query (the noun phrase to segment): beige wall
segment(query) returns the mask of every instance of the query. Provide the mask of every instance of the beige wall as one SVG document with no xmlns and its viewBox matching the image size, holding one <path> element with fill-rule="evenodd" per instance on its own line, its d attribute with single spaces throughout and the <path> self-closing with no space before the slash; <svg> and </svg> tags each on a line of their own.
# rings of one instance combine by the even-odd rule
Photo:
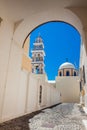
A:
<svg viewBox="0 0 87 130">
<path fill-rule="evenodd" d="M 29 56 L 29 43 L 30 45 L 29 37 L 28 37 L 25 42 L 24 47 L 23 45 L 23 50 L 22 63 L 22 69 L 24 69 L 28 71 L 29 72 L 33 71 L 32 70 L 31 58 Z"/>
<path fill-rule="evenodd" d="M 30 38 L 28 37 L 25 42 L 23 47 L 24 51 L 24 53 L 28 55 L 29 53 L 29 48 L 30 42 Z"/>
<path fill-rule="evenodd" d="M 75 102 L 79 103 L 80 99 L 79 101 L 80 97 L 80 90 L 79 81 L 79 77 L 59 77 L 59 75 L 56 79 L 56 87 L 61 94 L 61 101 L 64 102 Z"/>
<path fill-rule="evenodd" d="M 31 58 L 25 54 L 23 54 L 22 59 L 22 69 L 24 69 L 28 71 L 29 72 L 33 71 L 32 70 Z"/>
</svg>

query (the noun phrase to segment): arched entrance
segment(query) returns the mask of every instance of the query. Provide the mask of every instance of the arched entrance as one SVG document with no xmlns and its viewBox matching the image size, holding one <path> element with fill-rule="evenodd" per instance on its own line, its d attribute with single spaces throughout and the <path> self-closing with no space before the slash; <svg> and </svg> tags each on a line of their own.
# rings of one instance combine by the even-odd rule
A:
<svg viewBox="0 0 87 130">
<path fill-rule="evenodd" d="M 43 60 L 47 61 L 45 62 L 46 65 L 45 70 L 48 75 L 48 71 L 47 68 L 50 68 L 51 70 L 51 72 L 54 78 L 55 78 L 56 74 L 55 76 L 54 71 L 56 71 L 57 73 L 57 67 L 59 66 L 60 60 L 62 64 L 65 60 L 67 56 L 68 57 L 70 61 L 71 60 L 73 59 L 72 63 L 74 64 L 76 59 L 77 67 L 78 65 L 77 60 L 78 59 L 79 62 L 79 56 L 78 56 L 80 49 L 80 44 L 81 40 L 80 39 L 80 35 L 78 31 L 77 32 L 76 28 L 69 24 L 65 22 L 59 21 L 53 21 L 45 23 L 41 25 L 40 25 L 31 32 L 30 37 L 30 49 L 29 56 L 32 57 L 32 53 L 31 53 L 33 48 L 33 44 L 35 44 L 34 42 L 36 41 L 37 37 L 40 37 L 37 35 L 40 35 L 43 40 L 44 45 L 47 57 Z M 49 60 L 51 56 L 54 57 L 52 60 Z M 50 77 L 48 76 L 49 77 L 48 79 L 52 80 L 51 75 Z M 54 70 L 53 67 L 54 69 L 56 65 L 57 65 L 56 69 Z M 48 60 L 49 62 L 47 66 L 47 62 Z M 78 54 L 75 53 L 78 51 Z M 33 54 L 33 58 L 34 60 L 34 56 Z M 73 58 L 72 56 L 73 54 Z M 77 56 L 77 59 L 76 58 Z"/>
<path fill-rule="evenodd" d="M 1 29 L 2 31 L 0 32 L 2 37 L 1 42 L 4 43 L 5 43 L 4 46 L 2 44 L 3 49 L 3 53 L 1 54 L 1 58 L 3 62 L 1 63 L 6 63 L 4 64 L 6 65 L 3 70 L 3 64 L 1 66 L 1 70 L 2 72 L 6 72 L 6 74 L 2 75 L 1 76 L 1 81 L 2 87 L 0 90 L 2 95 L 1 96 L 0 102 L 4 102 L 1 104 L 1 108 L 0 110 L 4 110 L 2 111 L 0 111 L 0 117 L 4 118 L 0 120 L 6 120 L 19 116 L 17 115 L 21 115 L 25 114 L 26 110 L 28 113 L 28 108 L 25 109 L 27 96 L 27 90 L 25 86 L 28 88 L 28 82 L 26 83 L 28 76 L 26 79 L 26 72 L 23 73 L 21 70 L 21 62 L 23 51 L 22 47 L 25 40 L 29 33 L 35 28 L 40 25 L 49 21 L 64 21 L 74 26 L 79 31 L 81 35 L 83 40 L 84 40 L 83 35 L 83 26 L 81 23 L 80 19 L 68 9 L 64 8 L 59 8 L 55 9 L 55 5 L 54 8 L 45 9 L 40 12 L 39 10 L 38 13 L 34 12 L 31 15 L 27 16 L 23 16 L 22 19 L 18 17 L 18 19 L 15 19 L 12 23 L 10 20 L 13 20 L 11 19 L 8 21 L 3 15 L 2 15 L 7 21 L 2 24 Z M 5 57 L 6 59 L 4 59 L 4 55 L 2 58 L 2 54 L 6 54 Z M 3 39 L 7 39 L 8 40 L 3 40 Z M 8 55 L 9 55 L 7 58 L 6 57 Z M 5 79 L 5 82 L 4 80 L 2 79 Z M 18 104 L 22 103 L 21 104 L 21 105 Z M 6 47 L 5 44 L 7 45 Z M 4 9 L 6 9 L 5 7 Z M 7 49 L 8 47 L 8 51 Z M 6 52 L 5 50 L 6 48 Z M 7 66 L 6 64 L 7 63 Z M 3 80 L 3 83 L 2 81 Z M 22 81 L 24 82 L 21 82 Z"/>
<path fill-rule="evenodd" d="M 14 39 L 19 43 L 22 48 L 23 46 L 23 45 L 26 39 L 33 30 L 34 29 L 43 24 L 48 22 L 55 21 L 63 21 L 71 25 L 77 29 L 80 34 L 82 38 L 83 39 L 84 39 L 83 37 L 84 33 L 83 35 L 83 29 L 80 19 L 73 13 L 68 9 L 63 9 L 59 8 L 61 9 L 55 11 L 55 10 L 52 9 L 47 12 L 42 13 L 42 12 L 38 14 L 34 17 L 31 18 L 31 22 L 29 18 L 26 18 L 28 19 L 22 21 L 19 25 L 15 31 L 14 35 Z M 42 16 L 40 20 L 39 16 Z M 61 14 L 59 13 L 60 11 L 61 13 Z"/>
</svg>

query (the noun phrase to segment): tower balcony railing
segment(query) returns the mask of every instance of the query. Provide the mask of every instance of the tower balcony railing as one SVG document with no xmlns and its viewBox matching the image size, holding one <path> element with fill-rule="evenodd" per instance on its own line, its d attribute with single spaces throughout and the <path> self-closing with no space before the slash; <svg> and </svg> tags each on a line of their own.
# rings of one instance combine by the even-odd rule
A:
<svg viewBox="0 0 87 130">
<path fill-rule="evenodd" d="M 45 60 L 41 59 L 37 58 L 38 59 L 32 59 L 32 62 L 43 61 Z"/>
<path fill-rule="evenodd" d="M 45 48 L 33 48 L 33 50 L 43 50 Z"/>
<path fill-rule="evenodd" d="M 43 64 L 44 66 L 44 62 L 42 61 L 33 61 L 30 63 L 35 64 Z"/>
<path fill-rule="evenodd" d="M 30 63 L 43 63 L 43 61 L 33 61 Z"/>
</svg>

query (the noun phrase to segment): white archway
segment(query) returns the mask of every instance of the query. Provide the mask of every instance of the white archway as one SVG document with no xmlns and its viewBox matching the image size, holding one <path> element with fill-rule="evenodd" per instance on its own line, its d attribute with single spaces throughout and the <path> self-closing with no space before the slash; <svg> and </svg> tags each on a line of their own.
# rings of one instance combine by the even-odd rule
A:
<svg viewBox="0 0 87 130">
<path fill-rule="evenodd" d="M 52 10 L 52 9 L 48 11 L 40 12 L 39 13 L 34 15 L 31 17 L 31 16 L 28 18 L 22 21 L 20 25 L 19 25 L 15 31 L 14 36 L 14 40 L 18 43 L 19 43 L 22 48 L 25 39 L 28 34 L 35 28 L 44 23 L 51 21 L 63 21 L 70 24 L 76 28 L 79 32 L 82 37 L 83 37 L 83 27 L 81 22 L 79 18 L 73 13 L 69 10 L 68 9 L 60 8 L 56 10 Z"/>
<path fill-rule="evenodd" d="M 70 24 L 76 28 L 79 32 L 83 39 L 83 26 L 79 18 L 73 13 L 68 9 L 62 8 L 51 8 L 48 10 L 43 10 L 42 12 L 34 13 L 31 15 L 24 18 L 24 20 L 22 19 L 19 20 L 14 24 L 9 21 L 10 22 L 2 22 L 2 33 L 3 39 L 1 39 L 2 47 L 3 45 L 3 51 L 1 47 L 1 49 L 3 53 L 0 55 L 2 60 L 1 69 L 1 81 L 2 87 L 0 91 L 1 91 L 2 97 L 0 101 L 1 101 L 0 118 L 1 116 L 0 121 L 4 121 L 12 118 L 15 117 L 25 114 L 25 111 L 30 112 L 27 110 L 29 110 L 26 106 L 27 102 L 28 104 L 27 94 L 28 82 L 27 82 L 29 78 L 27 72 L 23 71 L 22 72 L 21 66 L 22 56 L 23 52 L 21 48 L 22 48 L 24 41 L 26 37 L 33 29 L 42 24 L 51 21 L 63 21 Z M 23 104 L 19 105 L 21 101 L 22 103 Z M 13 35 L 13 30 L 15 30 L 14 33 Z M 6 72 L 5 74 L 2 72 Z M 4 64 L 5 66 L 2 65 Z M 9 94 L 10 93 L 12 94 Z"/>
</svg>

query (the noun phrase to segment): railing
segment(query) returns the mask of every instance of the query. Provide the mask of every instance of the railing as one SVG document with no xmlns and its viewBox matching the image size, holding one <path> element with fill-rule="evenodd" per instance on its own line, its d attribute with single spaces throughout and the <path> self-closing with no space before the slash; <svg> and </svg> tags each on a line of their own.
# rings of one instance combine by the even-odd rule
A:
<svg viewBox="0 0 87 130">
<path fill-rule="evenodd" d="M 44 61 L 43 58 L 35 58 L 37 59 L 32 59 L 32 62 L 43 61 Z"/>
</svg>

